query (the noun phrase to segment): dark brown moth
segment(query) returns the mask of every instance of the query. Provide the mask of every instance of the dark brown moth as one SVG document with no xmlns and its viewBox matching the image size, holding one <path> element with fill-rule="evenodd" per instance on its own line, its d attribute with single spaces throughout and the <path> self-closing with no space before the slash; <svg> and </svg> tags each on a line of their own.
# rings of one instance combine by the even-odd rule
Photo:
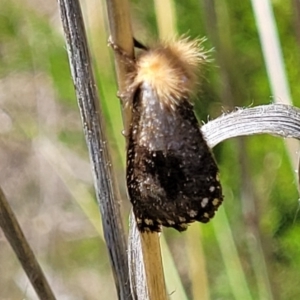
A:
<svg viewBox="0 0 300 300">
<path fill-rule="evenodd" d="M 203 137 L 193 111 L 192 94 L 197 86 L 198 80 L 197 72 L 206 61 L 207 57 L 201 46 L 201 40 L 190 41 L 187 37 L 176 41 L 162 43 L 153 48 L 144 50 L 134 62 L 134 71 L 130 74 L 129 95 L 127 100 L 132 110 L 132 117 L 128 137 L 127 162 L 127 184 L 129 196 L 132 203 L 137 224 L 140 231 L 161 231 L 161 226 L 172 227 L 180 231 L 186 230 L 189 223 L 196 221 L 206 223 L 212 218 L 223 199 L 221 186 L 218 177 L 218 168 L 212 154 Z"/>
</svg>

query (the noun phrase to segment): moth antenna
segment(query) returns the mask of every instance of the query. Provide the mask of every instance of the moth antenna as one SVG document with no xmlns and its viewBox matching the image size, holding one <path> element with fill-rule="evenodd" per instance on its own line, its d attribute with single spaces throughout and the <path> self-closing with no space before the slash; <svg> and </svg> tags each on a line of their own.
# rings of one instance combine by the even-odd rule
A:
<svg viewBox="0 0 300 300">
<path fill-rule="evenodd" d="M 147 51 L 150 49 L 143 44 L 134 38 L 133 39 L 134 43 L 134 47 L 139 48 L 137 49 L 141 49 Z"/>
</svg>

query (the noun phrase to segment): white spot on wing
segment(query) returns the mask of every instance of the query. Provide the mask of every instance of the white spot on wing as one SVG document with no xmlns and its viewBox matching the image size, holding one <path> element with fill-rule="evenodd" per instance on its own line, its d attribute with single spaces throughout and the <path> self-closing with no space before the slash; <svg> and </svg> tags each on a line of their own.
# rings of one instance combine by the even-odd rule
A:
<svg viewBox="0 0 300 300">
<path fill-rule="evenodd" d="M 212 185 L 209 189 L 210 193 L 211 192 L 215 191 L 215 187 L 213 186 Z"/>
<path fill-rule="evenodd" d="M 144 219 L 145 224 L 148 225 L 153 225 L 153 220 L 149 219 L 145 218 L 147 219 Z"/>
<path fill-rule="evenodd" d="M 182 224 L 180 224 L 181 229 L 184 230 L 188 228 L 188 224 L 184 223 Z"/>
<path fill-rule="evenodd" d="M 201 207 L 203 207 L 204 208 L 207 204 L 209 199 L 207 198 L 203 198 L 201 202 Z"/>
<path fill-rule="evenodd" d="M 189 213 L 190 217 L 192 218 L 196 216 L 197 214 L 197 212 L 193 210 L 190 210 Z"/>
<path fill-rule="evenodd" d="M 219 199 L 215 198 L 214 200 L 213 198 L 212 204 L 215 206 L 219 204 Z"/>
</svg>

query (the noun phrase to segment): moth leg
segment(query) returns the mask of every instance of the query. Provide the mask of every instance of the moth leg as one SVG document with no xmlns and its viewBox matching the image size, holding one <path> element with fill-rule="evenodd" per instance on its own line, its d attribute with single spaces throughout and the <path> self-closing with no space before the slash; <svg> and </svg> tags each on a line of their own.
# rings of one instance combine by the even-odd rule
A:
<svg viewBox="0 0 300 300">
<path fill-rule="evenodd" d="M 117 91 L 117 96 L 121 102 L 122 103 L 124 103 L 128 105 L 128 101 L 132 95 L 132 89 L 131 87 L 127 87 L 127 89 L 123 92 Z"/>
<path fill-rule="evenodd" d="M 135 65 L 135 59 L 131 58 L 126 51 L 125 51 L 120 47 L 113 41 L 111 35 L 108 40 L 108 46 L 110 46 L 114 51 L 115 52 L 123 59 L 125 63 L 129 64 L 129 65 L 134 67 Z"/>
<path fill-rule="evenodd" d="M 129 132 L 127 132 L 124 128 L 121 132 L 122 135 L 126 138 L 130 137 L 129 136 Z"/>
</svg>

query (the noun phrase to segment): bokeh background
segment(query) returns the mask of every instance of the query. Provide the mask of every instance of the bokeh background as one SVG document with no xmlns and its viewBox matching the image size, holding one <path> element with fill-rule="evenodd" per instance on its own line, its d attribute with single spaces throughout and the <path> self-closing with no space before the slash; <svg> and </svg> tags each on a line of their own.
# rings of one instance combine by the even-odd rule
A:
<svg viewBox="0 0 300 300">
<path fill-rule="evenodd" d="M 0 17 L 0 183 L 58 299 L 117 299 L 94 193 L 89 161 L 69 68 L 58 8 L 56 1 L 28 0 L 1 0 Z M 193 224 L 188 231 L 181 234 L 171 229 L 164 229 L 162 244 L 166 279 L 171 299 L 227 299 L 274 299 L 291 300 L 300 298 L 300 227 L 298 181 L 298 143 L 263 135 L 229 140 L 216 147 L 214 152 L 220 168 L 225 200 L 215 218 L 208 224 Z M 258 13 L 252 8 L 255 1 L 223 0 L 144 1 L 131 0 L 132 27 L 136 38 L 149 46 L 161 37 L 187 34 L 193 38 L 206 36 L 205 48 L 211 49 L 212 61 L 201 74 L 201 84 L 195 105 L 197 116 L 204 122 L 236 108 L 293 101 L 294 106 L 300 106 L 300 0 L 275 0 L 270 2 L 272 13 L 258 27 Z M 122 123 L 115 79 L 112 50 L 107 47 L 108 25 L 105 0 L 81 1 L 99 94 L 106 122 L 115 173 L 121 193 L 124 223 L 127 229 L 130 206 L 127 199 L 124 178 L 125 145 L 122 133 Z M 38 299 L 4 235 L 0 229 L 0 299 Z M 275 25 L 269 35 L 279 38 L 276 48 L 282 55 L 287 94 L 280 95 L 271 86 L 265 57 L 272 57 L 272 52 L 263 54 L 262 44 L 269 45 L 271 41 L 260 38 L 260 28 L 269 28 L 270 24 Z M 274 59 L 273 66 L 281 63 Z"/>
</svg>

